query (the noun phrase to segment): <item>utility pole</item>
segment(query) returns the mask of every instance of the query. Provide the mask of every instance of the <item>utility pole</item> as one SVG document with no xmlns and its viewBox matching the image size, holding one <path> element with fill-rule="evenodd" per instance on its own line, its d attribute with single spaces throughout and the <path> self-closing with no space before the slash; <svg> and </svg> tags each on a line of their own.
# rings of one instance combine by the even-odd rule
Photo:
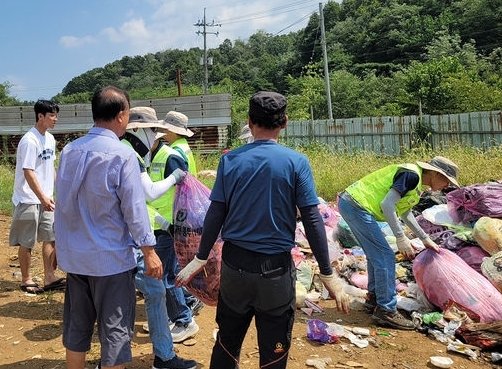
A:
<svg viewBox="0 0 502 369">
<path fill-rule="evenodd" d="M 206 21 L 206 8 L 204 8 L 204 13 L 203 22 L 199 21 L 193 26 L 204 27 L 202 31 L 199 30 L 195 33 L 199 35 L 202 34 L 203 36 L 204 48 L 204 52 L 202 64 L 204 65 L 204 94 L 207 94 L 208 84 L 208 63 L 212 65 L 212 58 L 208 61 L 207 51 L 207 47 L 206 38 L 207 34 L 211 34 L 218 35 L 220 32 L 210 32 L 206 31 L 206 27 L 217 27 L 217 26 L 221 27 L 221 24 L 215 24 L 214 20 L 209 25 Z"/>
<path fill-rule="evenodd" d="M 319 3 L 320 20 L 321 34 L 321 44 L 323 53 L 324 65 L 324 70 L 325 86 L 327 99 L 328 111 L 328 116 L 330 120 L 333 120 L 333 117 L 331 100 L 330 79 L 328 67 L 328 62 L 326 46 L 326 42 L 325 31 L 323 11 L 322 3 Z"/>
</svg>

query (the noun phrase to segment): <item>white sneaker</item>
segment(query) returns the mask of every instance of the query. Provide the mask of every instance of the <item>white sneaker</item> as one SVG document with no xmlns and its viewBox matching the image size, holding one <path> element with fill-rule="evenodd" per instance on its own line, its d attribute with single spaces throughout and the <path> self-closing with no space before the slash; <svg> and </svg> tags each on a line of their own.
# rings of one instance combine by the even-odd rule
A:
<svg viewBox="0 0 502 369">
<path fill-rule="evenodd" d="M 176 325 L 171 329 L 172 339 L 174 343 L 179 343 L 184 341 L 190 338 L 195 336 L 198 332 L 199 331 L 199 327 L 193 319 L 189 324 L 185 325 L 179 324 L 181 325 Z"/>
<path fill-rule="evenodd" d="M 142 328 L 145 333 L 149 333 L 149 327 L 148 323 L 144 323 L 142 326 Z M 169 321 L 169 326 L 168 324 L 169 330 L 172 330 L 175 325 L 174 323 L 170 322 Z"/>
</svg>

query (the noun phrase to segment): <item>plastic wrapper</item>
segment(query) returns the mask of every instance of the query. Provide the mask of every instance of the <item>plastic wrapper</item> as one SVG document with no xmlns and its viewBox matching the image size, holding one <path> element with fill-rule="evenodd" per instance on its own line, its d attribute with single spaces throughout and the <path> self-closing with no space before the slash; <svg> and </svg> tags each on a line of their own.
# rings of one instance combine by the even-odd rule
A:
<svg viewBox="0 0 502 369">
<path fill-rule="evenodd" d="M 324 224 L 332 228 L 336 228 L 337 225 L 340 217 L 340 215 L 337 209 L 335 204 L 325 203 L 326 202 L 321 202 L 318 206 L 318 208 L 323 219 Z"/>
<path fill-rule="evenodd" d="M 182 268 L 186 266 L 194 257 L 198 250 L 202 233 L 204 219 L 210 204 L 210 189 L 188 173 L 183 182 L 176 187 L 176 194 L 174 204 L 174 243 L 176 255 L 179 263 Z M 207 263 L 204 267 L 187 285 L 187 289 L 195 296 L 208 305 L 215 306 L 218 298 L 221 269 L 221 254 L 223 241 L 219 238 L 210 252 Z"/>
<path fill-rule="evenodd" d="M 502 293 L 502 251 L 494 255 L 483 260 L 481 267 L 481 271 L 484 276 Z"/>
<path fill-rule="evenodd" d="M 344 331 L 338 332 L 334 328 L 329 326 L 326 322 L 318 319 L 312 319 L 307 321 L 307 338 L 312 341 L 323 343 L 338 343 Z"/>
<path fill-rule="evenodd" d="M 418 254 L 413 264 L 413 272 L 417 283 L 424 293 L 429 301 L 438 307 L 444 309 L 449 300 L 459 303 L 479 315 L 481 322 L 490 322 L 502 319 L 502 295 L 488 280 L 473 269 L 454 253 L 445 249 L 440 249 L 439 253 L 428 249 Z"/>
</svg>

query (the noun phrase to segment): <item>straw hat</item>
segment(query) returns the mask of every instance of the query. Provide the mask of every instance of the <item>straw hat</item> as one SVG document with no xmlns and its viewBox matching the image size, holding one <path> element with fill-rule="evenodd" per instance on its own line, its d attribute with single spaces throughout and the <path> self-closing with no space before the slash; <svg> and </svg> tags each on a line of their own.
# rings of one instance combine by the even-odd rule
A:
<svg viewBox="0 0 502 369">
<path fill-rule="evenodd" d="M 417 165 L 424 169 L 438 172 L 447 178 L 450 182 L 452 184 L 456 187 L 460 187 L 460 186 L 457 180 L 458 173 L 458 169 L 457 165 L 450 160 L 444 157 L 440 156 L 436 156 L 429 161 L 430 162 L 425 162 L 417 161 Z"/>
<path fill-rule="evenodd" d="M 165 128 L 165 125 L 161 123 L 163 122 L 158 120 L 156 112 L 153 108 L 149 107 L 134 107 L 130 109 L 129 118 L 129 122 L 126 129 L 147 128 Z"/>
<path fill-rule="evenodd" d="M 188 137 L 195 135 L 188 127 L 188 117 L 180 112 L 173 111 L 169 111 L 166 115 L 163 121 L 161 121 L 163 124 L 162 128 L 174 133 Z"/>
</svg>

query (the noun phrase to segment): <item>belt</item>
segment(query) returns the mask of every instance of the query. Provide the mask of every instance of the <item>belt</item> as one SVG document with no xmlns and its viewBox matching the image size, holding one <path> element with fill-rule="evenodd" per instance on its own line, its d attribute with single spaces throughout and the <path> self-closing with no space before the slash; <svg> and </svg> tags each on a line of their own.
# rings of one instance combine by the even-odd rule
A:
<svg viewBox="0 0 502 369">
<path fill-rule="evenodd" d="M 290 252 L 286 252 L 278 254 L 267 254 L 259 253 L 244 249 L 231 243 L 226 240 L 222 252 L 222 259 L 231 269 L 240 270 L 251 273 L 259 273 L 265 276 L 271 273 L 274 274 L 271 276 L 279 275 L 290 269 L 292 261 Z"/>
<path fill-rule="evenodd" d="M 366 209 L 365 209 L 354 199 L 353 198 L 348 192 L 344 191 L 338 196 L 343 199 L 350 202 L 357 207 L 361 209 L 366 211 Z"/>
</svg>

